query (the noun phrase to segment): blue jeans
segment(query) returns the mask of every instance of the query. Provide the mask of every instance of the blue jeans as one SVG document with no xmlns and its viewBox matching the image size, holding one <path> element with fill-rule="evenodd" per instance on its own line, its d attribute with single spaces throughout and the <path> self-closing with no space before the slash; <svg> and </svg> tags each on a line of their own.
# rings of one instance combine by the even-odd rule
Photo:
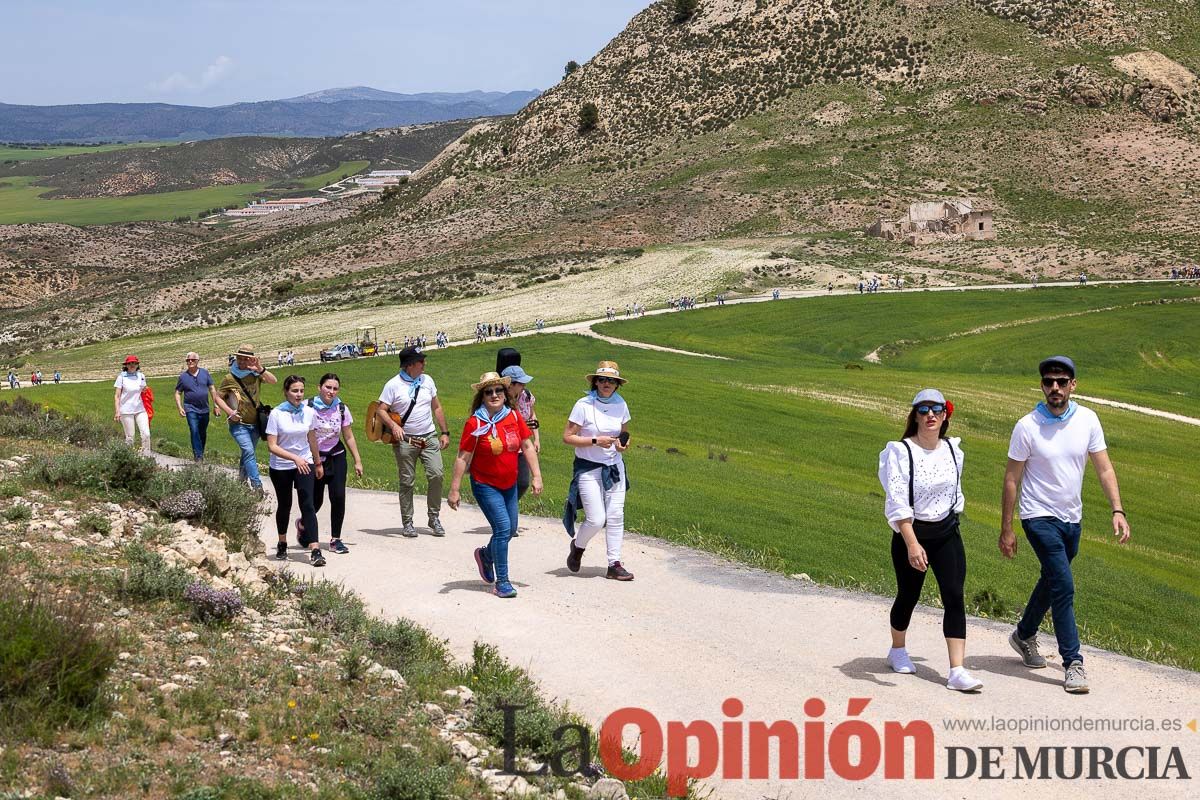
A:
<svg viewBox="0 0 1200 800">
<path fill-rule="evenodd" d="M 1027 639 L 1036 633 L 1047 611 L 1051 610 L 1060 655 L 1064 667 L 1075 661 L 1083 662 L 1079 650 L 1080 644 L 1074 613 L 1074 584 L 1070 564 L 1078 552 L 1082 526 L 1078 523 L 1068 523 L 1053 517 L 1038 517 L 1021 521 L 1027 539 L 1041 563 L 1041 575 L 1033 590 L 1017 628 L 1018 637 Z"/>
<path fill-rule="evenodd" d="M 493 532 L 485 551 L 495 570 L 495 578 L 497 585 L 509 582 L 508 548 L 510 539 L 517 529 L 518 519 L 518 491 L 516 485 L 504 490 L 476 481 L 472 476 L 471 483 L 473 495 L 492 528 Z"/>
<path fill-rule="evenodd" d="M 186 418 L 190 434 L 191 444 L 195 459 L 202 459 L 205 452 L 207 440 L 207 431 L 210 419 L 210 413 L 204 412 L 186 411 Z"/>
<path fill-rule="evenodd" d="M 248 479 L 254 488 L 262 488 L 262 482 L 256 458 L 256 446 L 260 437 L 256 426 L 242 423 L 229 423 L 230 434 L 241 450 L 239 473 L 243 479 Z"/>
</svg>

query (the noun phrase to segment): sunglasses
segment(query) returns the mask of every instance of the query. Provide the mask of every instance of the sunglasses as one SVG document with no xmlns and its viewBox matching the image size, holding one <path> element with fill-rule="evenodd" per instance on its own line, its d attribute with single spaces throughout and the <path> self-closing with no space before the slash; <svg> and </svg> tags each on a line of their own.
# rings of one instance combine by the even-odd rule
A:
<svg viewBox="0 0 1200 800">
<path fill-rule="evenodd" d="M 941 404 L 924 404 L 916 406 L 916 410 L 919 415 L 926 415 L 931 413 L 936 414 L 942 414 L 945 410 L 945 406 Z"/>
<path fill-rule="evenodd" d="M 1068 386 L 1072 378 L 1068 377 L 1042 377 L 1041 382 L 1043 386 L 1049 388 L 1060 384 L 1064 388 Z"/>
<path fill-rule="evenodd" d="M 617 384 L 618 382 L 616 379 L 608 377 L 598 377 L 595 379 L 598 384 Z"/>
<path fill-rule="evenodd" d="M 483 390 L 483 396 L 502 396 L 506 394 L 506 390 L 501 387 L 491 387 Z"/>
<path fill-rule="evenodd" d="M 189 363 L 192 362 L 197 362 L 200 360 L 198 359 L 192 358 L 185 359 L 185 361 Z"/>
</svg>

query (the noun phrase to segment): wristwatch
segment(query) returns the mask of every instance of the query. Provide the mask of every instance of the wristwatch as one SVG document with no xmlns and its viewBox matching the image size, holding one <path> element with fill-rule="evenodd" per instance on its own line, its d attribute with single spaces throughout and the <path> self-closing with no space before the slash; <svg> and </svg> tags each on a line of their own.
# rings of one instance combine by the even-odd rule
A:
<svg viewBox="0 0 1200 800">
<path fill-rule="evenodd" d="M 597 440 L 596 436 L 591 438 L 591 443 L 593 446 L 597 445 Z"/>
<path fill-rule="evenodd" d="M 441 430 L 443 431 L 440 431 L 440 435 L 449 436 L 449 431 L 445 430 Z"/>
</svg>

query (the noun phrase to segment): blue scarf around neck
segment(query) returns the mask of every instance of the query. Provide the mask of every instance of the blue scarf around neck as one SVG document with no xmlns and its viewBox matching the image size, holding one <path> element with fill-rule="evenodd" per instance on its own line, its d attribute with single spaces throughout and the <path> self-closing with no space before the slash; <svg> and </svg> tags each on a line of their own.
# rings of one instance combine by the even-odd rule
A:
<svg viewBox="0 0 1200 800">
<path fill-rule="evenodd" d="M 230 366 L 230 373 L 239 379 L 244 379 L 251 376 L 255 376 L 258 374 L 248 369 L 243 369 L 237 366 L 236 362 Z"/>
<path fill-rule="evenodd" d="M 600 395 L 597 390 L 593 389 L 587 393 L 586 397 L 605 405 L 624 401 L 620 394 L 616 390 L 610 397 L 605 398 Z"/>
<path fill-rule="evenodd" d="M 409 385 L 409 399 L 411 403 L 414 400 L 423 382 L 424 374 L 414 378 L 409 375 L 402 368 L 398 374 L 402 381 Z"/>
<path fill-rule="evenodd" d="M 1035 408 L 1035 414 L 1039 423 L 1044 425 L 1064 423 L 1073 416 L 1077 409 L 1077 405 L 1075 401 L 1069 401 L 1067 410 L 1061 415 L 1055 415 L 1044 402 L 1039 402 Z"/>
<path fill-rule="evenodd" d="M 505 405 L 493 416 L 489 416 L 484 406 L 481 406 L 471 415 L 481 422 L 471 434 L 475 437 L 481 437 L 495 431 L 498 423 L 502 421 L 512 412 L 511 408 Z"/>
<path fill-rule="evenodd" d="M 290 401 L 286 401 L 277 407 L 290 413 L 295 421 L 299 422 L 303 421 L 303 415 L 304 403 L 297 405 L 293 405 Z"/>
<path fill-rule="evenodd" d="M 342 402 L 339 397 L 335 396 L 332 403 L 326 404 L 318 394 L 311 401 L 314 408 L 320 411 L 335 408 Z"/>
</svg>

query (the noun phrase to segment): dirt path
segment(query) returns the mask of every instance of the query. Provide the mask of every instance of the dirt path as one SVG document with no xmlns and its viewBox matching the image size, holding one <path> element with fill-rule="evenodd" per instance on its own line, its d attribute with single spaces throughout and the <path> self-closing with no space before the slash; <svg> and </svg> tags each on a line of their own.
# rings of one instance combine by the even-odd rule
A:
<svg viewBox="0 0 1200 800">
<path fill-rule="evenodd" d="M 456 656 L 467 658 L 475 640 L 496 644 L 507 658 L 529 670 L 546 692 L 598 724 L 617 708 L 638 705 L 661 720 L 725 722 L 721 702 L 734 695 L 746 703 L 742 721 L 808 721 L 803 702 L 813 696 L 826 702 L 829 730 L 845 719 L 850 697 L 871 699 L 861 718 L 881 727 L 884 720 L 927 720 L 935 727 L 937 781 L 915 784 L 875 776 L 863 781 L 713 780 L 716 796 L 748 800 L 770 797 L 1040 797 L 1067 784 L 1038 781 L 944 781 L 947 746 L 1008 746 L 1005 764 L 1011 778 L 1014 745 L 1179 746 L 1190 773 L 1200 770 L 1200 736 L 1192 733 L 1098 732 L 961 733 L 944 730 L 942 719 L 1182 719 L 1184 725 L 1200 710 L 1200 675 L 1140 662 L 1092 648 L 1083 649 L 1093 687 L 1090 696 L 1063 693 L 1057 656 L 1047 670 L 1031 671 L 1020 666 L 1006 641 L 1010 627 L 980 619 L 970 620 L 968 668 L 987 685 L 981 695 L 962 695 L 943 688 L 946 664 L 938 610 L 919 608 L 910 632 L 910 649 L 920 666 L 917 676 L 894 676 L 884 665 L 889 600 L 826 588 L 722 561 L 711 556 L 633 534 L 625 539 L 624 561 L 638 578 L 627 585 L 604 579 L 602 543 L 589 548 L 581 574 L 571 575 L 564 566 L 567 543 L 560 521 L 527 517 L 510 551 L 519 598 L 503 601 L 491 595 L 476 573 L 471 550 L 486 543 L 490 532 L 478 509 L 443 510 L 448 537 L 400 538 L 398 502 L 393 493 L 351 490 L 345 536 L 351 555 L 328 554 L 328 567 L 312 571 L 298 548 L 291 551 L 291 569 L 345 583 L 363 596 L 369 607 L 387 617 L 407 616 L 445 638 Z M 1125 798 L 1135 789 L 1128 781 L 1088 781 L 1088 798 Z M 1013 567 L 1033 584 L 1037 563 L 1026 548 Z M 1183 781 L 1155 782 L 1157 795 L 1183 798 Z M 1106 590 L 1102 586 L 1082 584 L 1080 597 Z M 263 542 L 274 542 L 273 523 L 265 521 Z M 879 535 L 879 558 L 886 559 L 886 535 Z M 1044 651 L 1054 651 L 1052 639 L 1045 636 Z M 419 498 L 416 519 L 426 518 Z"/>
</svg>

